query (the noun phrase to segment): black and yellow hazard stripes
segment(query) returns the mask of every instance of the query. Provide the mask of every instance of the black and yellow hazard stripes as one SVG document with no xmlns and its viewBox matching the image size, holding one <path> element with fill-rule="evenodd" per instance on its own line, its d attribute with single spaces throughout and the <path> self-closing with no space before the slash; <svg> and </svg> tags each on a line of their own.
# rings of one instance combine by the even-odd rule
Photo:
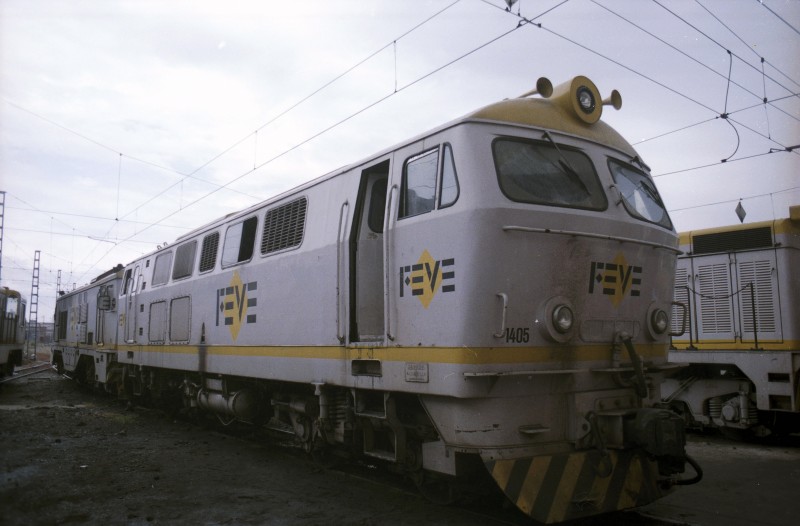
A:
<svg viewBox="0 0 800 526">
<path fill-rule="evenodd" d="M 610 451 L 604 454 L 596 450 L 589 451 L 504 460 L 491 460 L 485 462 L 487 469 L 509 499 L 521 510 L 537 521 L 551 523 L 644 505 L 657 499 L 665 493 L 658 486 L 658 467 L 656 462 L 648 459 L 645 454 L 638 450 Z"/>
</svg>

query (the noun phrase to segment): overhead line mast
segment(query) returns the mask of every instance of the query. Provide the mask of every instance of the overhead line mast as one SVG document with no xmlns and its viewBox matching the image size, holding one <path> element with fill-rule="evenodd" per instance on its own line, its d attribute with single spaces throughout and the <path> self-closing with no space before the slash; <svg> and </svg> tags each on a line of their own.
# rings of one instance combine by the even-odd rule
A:
<svg viewBox="0 0 800 526">
<path fill-rule="evenodd" d="M 31 294 L 29 308 L 29 324 L 33 326 L 33 347 L 32 358 L 36 360 L 36 354 L 38 334 L 38 308 L 39 286 L 40 260 L 40 250 L 35 250 L 32 278 Z"/>
<path fill-rule="evenodd" d="M 3 235 L 4 213 L 5 195 L 6 191 L 0 191 L 0 282 L 2 275 L 2 255 Z"/>
</svg>

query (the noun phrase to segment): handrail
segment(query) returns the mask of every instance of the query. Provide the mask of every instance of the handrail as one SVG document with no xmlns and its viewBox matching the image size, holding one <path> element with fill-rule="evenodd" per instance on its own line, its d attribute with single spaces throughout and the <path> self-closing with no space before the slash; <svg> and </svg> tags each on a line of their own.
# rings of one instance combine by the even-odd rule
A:
<svg viewBox="0 0 800 526">
<path fill-rule="evenodd" d="M 343 305 L 344 304 L 342 290 L 342 269 L 344 265 L 344 250 L 346 235 L 343 231 L 343 224 L 346 228 L 347 218 L 347 212 L 349 209 L 349 201 L 345 200 L 340 209 L 339 223 L 337 233 L 337 270 L 336 283 L 337 305 L 336 326 L 337 338 L 340 342 L 344 342 L 346 336 L 342 321 L 345 317 Z"/>
<path fill-rule="evenodd" d="M 503 304 L 502 309 L 501 324 L 500 331 L 496 333 L 493 333 L 493 336 L 497 338 L 501 338 L 505 335 L 506 317 L 508 305 L 508 295 L 504 293 L 499 293 L 495 294 L 502 299 Z"/>
<path fill-rule="evenodd" d="M 656 248 L 661 248 L 681 255 L 683 251 L 665 244 L 647 241 L 639 239 L 611 235 L 583 232 L 543 228 L 529 227 L 513 225 L 507 225 L 502 227 L 502 231 L 514 231 L 566 235 L 580 237 L 584 237 L 609 240 L 639 244 Z"/>
<path fill-rule="evenodd" d="M 391 330 L 390 296 L 389 292 L 390 288 L 391 263 L 390 252 L 390 231 L 389 227 L 393 211 L 393 205 L 394 197 L 399 189 L 397 184 L 393 184 L 390 189 L 387 204 L 386 212 L 384 217 L 383 234 L 384 280 L 384 307 L 385 329 L 386 337 L 390 340 L 395 340 Z"/>
</svg>

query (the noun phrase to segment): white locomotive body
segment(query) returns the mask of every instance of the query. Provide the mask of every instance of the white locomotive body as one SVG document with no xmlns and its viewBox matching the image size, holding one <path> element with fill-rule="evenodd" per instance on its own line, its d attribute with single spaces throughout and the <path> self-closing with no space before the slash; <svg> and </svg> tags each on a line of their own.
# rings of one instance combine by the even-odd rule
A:
<svg viewBox="0 0 800 526">
<path fill-rule="evenodd" d="M 57 345 L 54 349 L 54 360 L 60 372 L 68 371 L 86 383 L 99 382 L 103 384 L 109 384 L 115 381 L 110 375 L 115 369 L 110 365 L 116 362 L 119 331 L 118 326 L 117 304 L 122 274 L 122 264 L 117 267 L 97 277 L 88 285 L 74 291 L 60 295 L 57 300 L 54 340 Z"/>
<path fill-rule="evenodd" d="M 518 98 L 491 105 L 359 163 L 320 178 L 249 209 L 213 222 L 126 266 L 118 287 L 118 338 L 115 365 L 99 382 L 132 396 L 144 394 L 217 413 L 221 420 L 261 423 L 292 431 L 308 450 L 320 455 L 334 451 L 379 458 L 415 479 L 427 491 L 470 475 L 481 462 L 515 505 L 538 521 L 553 522 L 646 504 L 662 495 L 685 469 L 683 420 L 658 406 L 666 361 L 677 237 L 645 167 L 631 146 L 599 119 L 602 106 L 597 88 L 583 76 L 552 90 L 545 78 L 538 85 L 544 98 Z"/>
<path fill-rule="evenodd" d="M 718 428 L 731 435 L 751 434 L 765 436 L 773 432 L 790 433 L 800 432 L 800 283 L 796 276 L 800 261 L 800 205 L 790 208 L 790 217 L 773 221 L 681 233 L 681 247 L 686 254 L 678 258 L 675 286 L 675 299 L 688 307 L 688 329 L 682 337 L 674 339 L 669 359 L 689 365 L 666 382 L 663 394 L 667 403 L 686 418 L 689 426 Z"/>
</svg>

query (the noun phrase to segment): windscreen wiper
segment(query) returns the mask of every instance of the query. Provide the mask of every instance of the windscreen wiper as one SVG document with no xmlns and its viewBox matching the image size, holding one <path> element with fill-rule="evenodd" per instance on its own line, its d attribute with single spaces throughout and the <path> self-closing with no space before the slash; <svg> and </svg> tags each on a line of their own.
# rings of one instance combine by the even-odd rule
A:
<svg viewBox="0 0 800 526">
<path fill-rule="evenodd" d="M 559 155 L 558 166 L 562 172 L 572 177 L 576 182 L 580 184 L 583 190 L 588 194 L 590 194 L 587 186 L 586 186 L 577 172 L 570 164 L 548 131 L 545 131 L 543 136 L 548 140 L 555 149 Z"/>
</svg>

